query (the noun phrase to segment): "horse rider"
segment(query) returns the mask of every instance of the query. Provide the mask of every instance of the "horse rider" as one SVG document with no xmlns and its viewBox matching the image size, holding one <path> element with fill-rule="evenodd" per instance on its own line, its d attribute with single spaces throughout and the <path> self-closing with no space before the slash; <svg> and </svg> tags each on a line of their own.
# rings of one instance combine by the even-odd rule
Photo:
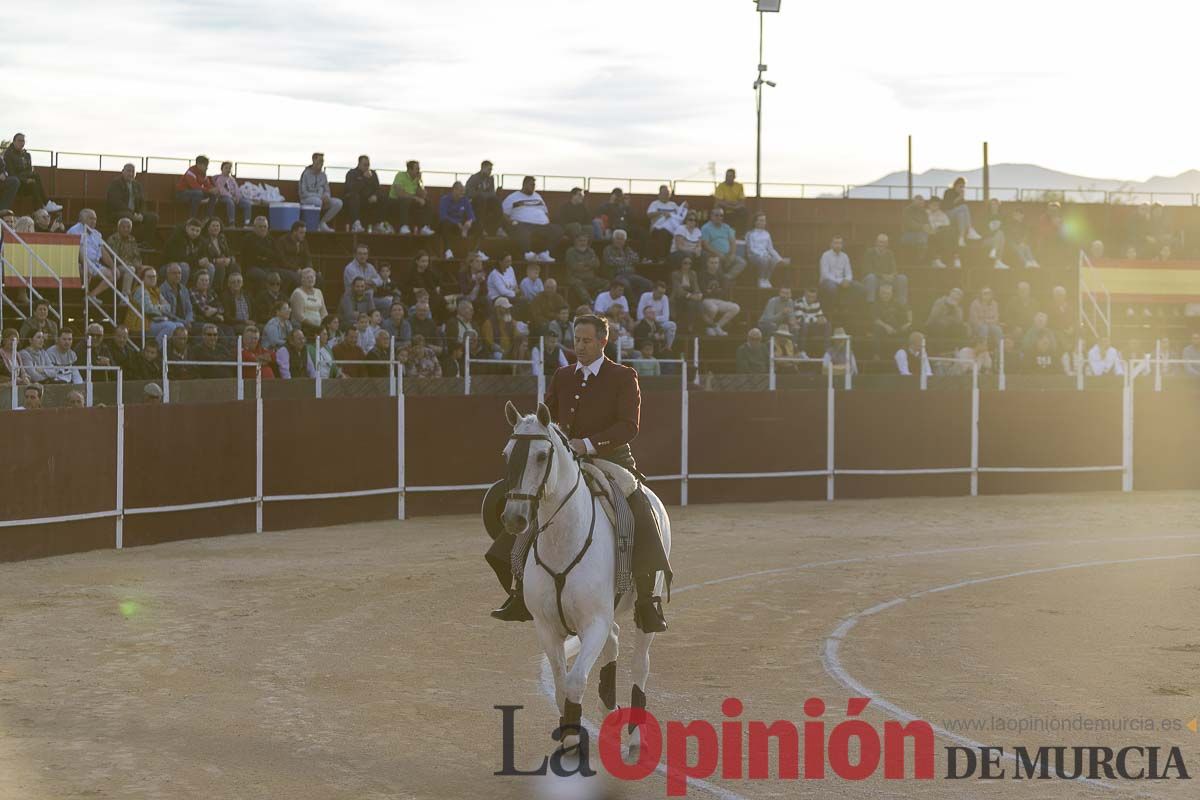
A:
<svg viewBox="0 0 1200 800">
<path fill-rule="evenodd" d="M 636 370 L 616 363 L 604 356 L 609 330 L 606 318 L 583 314 L 574 321 L 576 363 L 559 368 L 552 377 L 545 400 L 552 417 L 568 437 L 571 450 L 580 457 L 605 460 L 626 468 L 642 481 L 629 445 L 639 431 L 641 395 Z M 635 621 L 645 633 L 666 631 L 660 597 L 653 594 L 658 571 L 671 577 L 670 565 L 663 548 L 658 521 L 640 483 L 627 500 L 635 522 L 632 569 L 637 594 Z M 510 597 L 491 615 L 503 621 L 526 621 L 532 619 L 523 599 L 521 579 L 513 580 L 510 557 L 517 537 L 505 531 L 500 519 L 508 489 L 504 478 L 492 486 L 485 497 L 483 508 L 484 524 L 494 542 L 485 557 Z"/>
</svg>

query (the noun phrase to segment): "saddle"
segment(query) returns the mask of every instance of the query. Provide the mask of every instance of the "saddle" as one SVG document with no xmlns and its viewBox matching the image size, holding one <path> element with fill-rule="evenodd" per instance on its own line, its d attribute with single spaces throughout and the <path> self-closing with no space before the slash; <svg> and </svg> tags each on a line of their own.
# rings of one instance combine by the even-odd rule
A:
<svg viewBox="0 0 1200 800">
<path fill-rule="evenodd" d="M 592 496 L 599 498 L 606 515 L 615 529 L 618 521 L 614 494 L 614 490 L 620 493 L 622 498 L 628 498 L 639 486 L 638 479 L 628 470 L 612 462 L 599 459 L 595 461 L 581 460 L 579 463 Z"/>
</svg>

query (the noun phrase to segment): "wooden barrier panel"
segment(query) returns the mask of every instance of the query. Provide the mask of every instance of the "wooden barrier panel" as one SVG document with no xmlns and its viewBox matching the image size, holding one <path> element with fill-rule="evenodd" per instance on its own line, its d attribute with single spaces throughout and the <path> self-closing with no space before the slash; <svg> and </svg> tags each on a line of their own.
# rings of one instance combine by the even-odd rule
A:
<svg viewBox="0 0 1200 800">
<path fill-rule="evenodd" d="M 1122 391 L 1018 391 L 982 393 L 980 417 L 980 466 L 985 467 L 1069 468 L 1085 466 L 1119 466 L 1122 462 Z M 1104 490 L 1121 490 L 1120 472 L 1046 472 L 1042 473 L 984 473 L 980 475 L 980 493 L 991 494 Z"/>
<path fill-rule="evenodd" d="M 836 398 L 835 429 L 836 470 L 962 469 L 970 466 L 971 429 L 971 396 L 969 391 L 937 391 L 855 392 L 838 392 Z M 838 475 L 835 482 L 837 498 L 958 495 L 969 494 L 970 480 L 967 474 L 893 475 Z"/>
<path fill-rule="evenodd" d="M 1134 403 L 1134 489 L 1200 489 L 1200 391 L 1145 392 L 1136 393 Z"/>
</svg>

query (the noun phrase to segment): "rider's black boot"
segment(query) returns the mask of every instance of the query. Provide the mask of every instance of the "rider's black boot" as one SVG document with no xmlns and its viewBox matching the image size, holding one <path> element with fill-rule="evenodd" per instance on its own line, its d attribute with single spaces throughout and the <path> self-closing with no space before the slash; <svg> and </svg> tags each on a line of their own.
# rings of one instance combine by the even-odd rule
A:
<svg viewBox="0 0 1200 800">
<path fill-rule="evenodd" d="M 635 622 L 642 631 L 648 633 L 656 633 L 665 632 L 668 628 L 662 611 L 661 598 L 653 594 L 656 574 L 648 576 L 639 576 L 634 579 L 637 592 L 637 598 L 635 606 Z"/>
<path fill-rule="evenodd" d="M 504 621 L 514 621 L 518 622 L 529 621 L 533 619 L 526 606 L 523 597 L 523 583 L 517 579 L 514 589 L 502 606 L 492 611 L 491 616 L 496 619 Z"/>
</svg>

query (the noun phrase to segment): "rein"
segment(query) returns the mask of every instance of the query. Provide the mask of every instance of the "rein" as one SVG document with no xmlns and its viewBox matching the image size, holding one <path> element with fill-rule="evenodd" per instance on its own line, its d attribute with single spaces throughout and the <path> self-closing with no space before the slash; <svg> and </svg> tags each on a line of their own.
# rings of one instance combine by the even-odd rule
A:
<svg viewBox="0 0 1200 800">
<path fill-rule="evenodd" d="M 594 499 L 591 504 L 591 518 L 586 539 L 581 549 L 572 561 L 560 572 L 555 572 L 541 559 L 538 549 L 538 538 L 551 524 L 577 491 L 583 479 L 583 470 L 577 468 L 577 477 L 574 485 L 545 523 L 540 525 L 534 530 L 532 546 L 535 562 L 554 580 L 556 605 L 561 624 L 569 635 L 578 635 L 567 622 L 563 606 L 563 595 L 568 575 L 581 562 L 593 543 L 596 518 L 596 503 Z M 505 493 L 508 499 L 528 500 L 531 504 L 531 518 L 536 520 L 538 507 L 545 494 L 547 485 L 552 469 L 556 448 L 552 447 L 548 458 L 545 472 L 535 494 L 528 494 L 512 492 Z M 543 434 L 513 434 L 512 440 L 555 442 L 551 436 Z M 559 436 L 570 453 L 570 446 L 560 431 Z M 578 462 L 578 456 L 573 457 Z"/>
</svg>

